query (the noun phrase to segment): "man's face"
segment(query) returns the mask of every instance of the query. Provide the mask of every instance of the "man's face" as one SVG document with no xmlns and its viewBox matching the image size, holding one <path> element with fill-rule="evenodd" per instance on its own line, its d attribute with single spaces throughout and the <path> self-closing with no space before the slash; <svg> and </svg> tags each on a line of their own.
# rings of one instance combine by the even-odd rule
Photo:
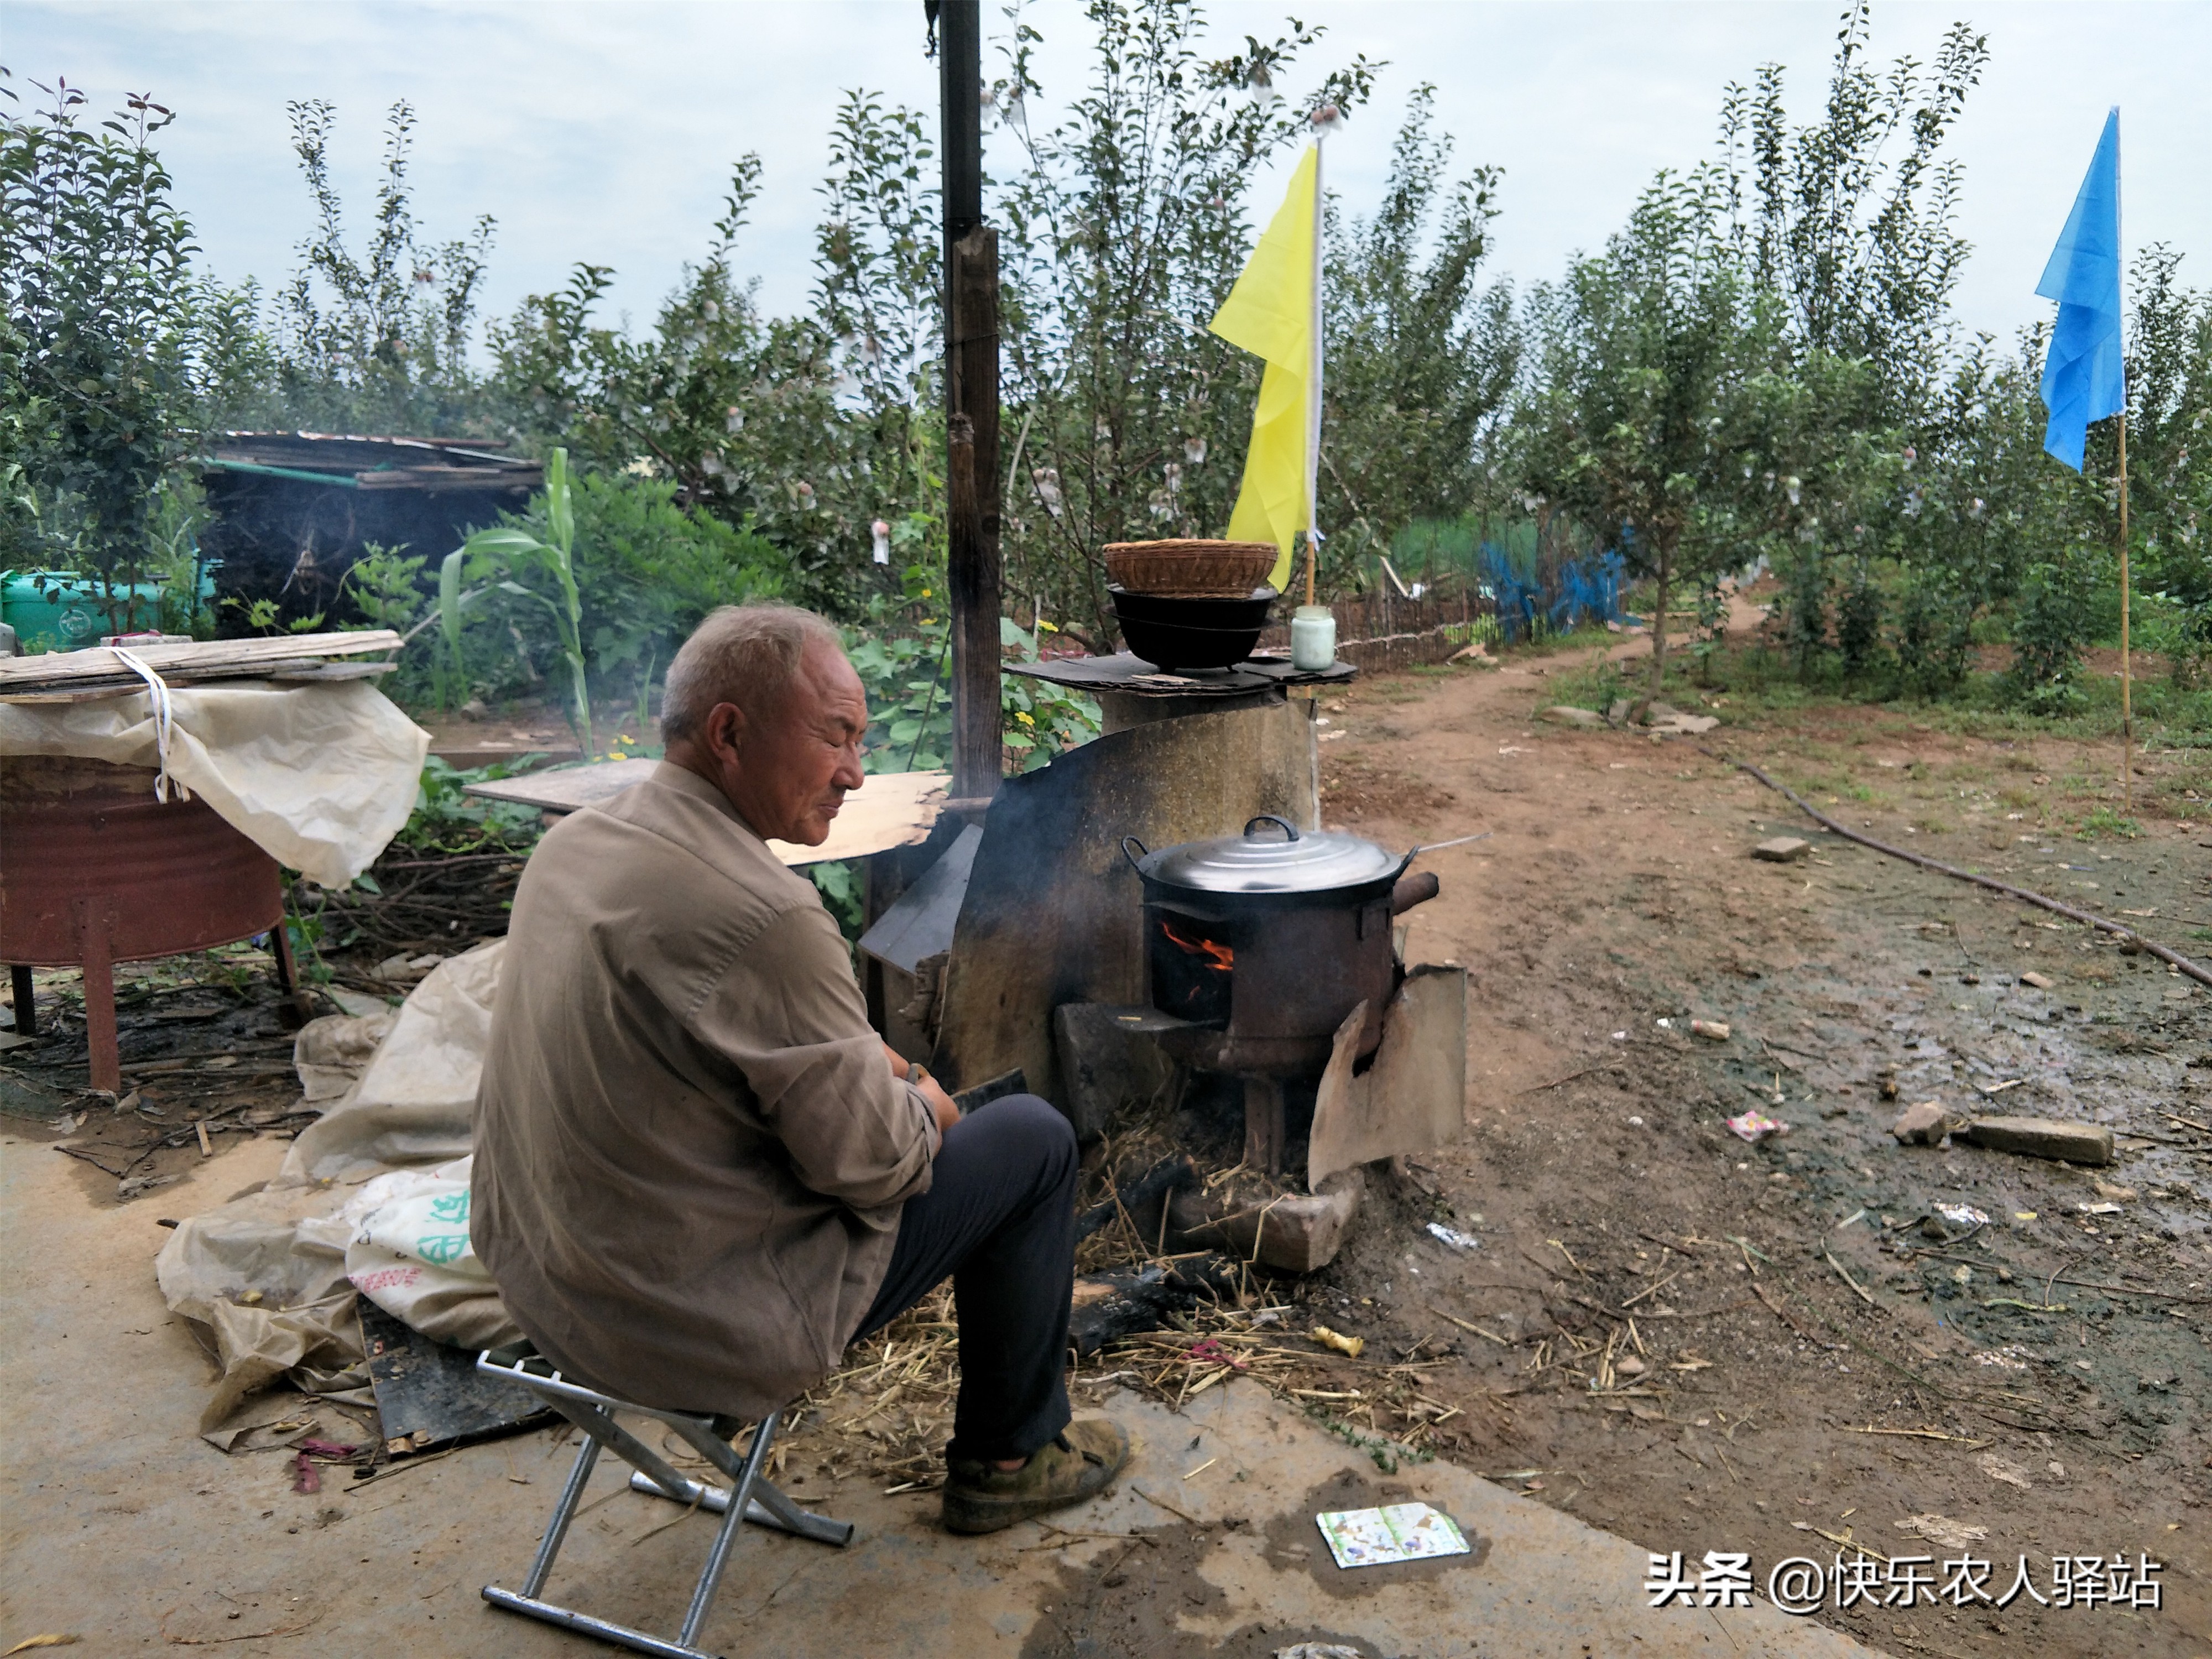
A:
<svg viewBox="0 0 2212 1659">
<path fill-rule="evenodd" d="M 809 847 L 823 844 L 846 793 L 862 786 L 860 744 L 868 722 L 864 688 L 841 651 L 819 644 L 810 646 L 781 704 L 751 722 L 731 705 L 719 705 L 708 720 L 705 746 L 714 751 L 717 780 L 737 811 L 761 836 Z"/>
</svg>

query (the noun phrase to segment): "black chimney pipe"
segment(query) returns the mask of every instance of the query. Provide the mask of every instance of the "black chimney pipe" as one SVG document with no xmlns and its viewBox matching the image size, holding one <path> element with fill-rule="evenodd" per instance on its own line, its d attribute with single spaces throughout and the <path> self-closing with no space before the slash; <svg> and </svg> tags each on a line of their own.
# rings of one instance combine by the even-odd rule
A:
<svg viewBox="0 0 2212 1659">
<path fill-rule="evenodd" d="M 946 506 L 954 739 L 952 798 L 981 802 L 996 794 L 1002 769 L 1000 623 L 1001 586 L 999 459 L 998 247 L 995 230 L 983 223 L 981 199 L 981 40 L 979 0 L 938 0 L 927 7 L 937 31 L 941 81 L 941 140 L 945 324 Z"/>
</svg>

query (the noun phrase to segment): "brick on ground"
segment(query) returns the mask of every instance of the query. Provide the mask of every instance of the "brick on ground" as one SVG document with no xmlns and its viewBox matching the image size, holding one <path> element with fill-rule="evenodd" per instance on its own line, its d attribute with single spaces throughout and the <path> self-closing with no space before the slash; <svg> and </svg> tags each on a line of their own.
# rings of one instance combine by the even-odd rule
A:
<svg viewBox="0 0 2212 1659">
<path fill-rule="evenodd" d="M 2105 1126 L 2027 1117 L 1988 1117 L 1974 1119 L 1963 1133 L 1977 1145 L 1994 1150 L 2092 1166 L 2106 1166 L 2112 1161 L 2114 1133 Z"/>
</svg>

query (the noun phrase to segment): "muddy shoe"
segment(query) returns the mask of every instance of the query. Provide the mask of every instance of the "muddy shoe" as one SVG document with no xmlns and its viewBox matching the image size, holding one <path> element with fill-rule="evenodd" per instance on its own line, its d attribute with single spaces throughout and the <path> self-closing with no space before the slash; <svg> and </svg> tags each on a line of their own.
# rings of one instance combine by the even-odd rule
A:
<svg viewBox="0 0 2212 1659">
<path fill-rule="evenodd" d="M 1122 1469 L 1131 1452 L 1128 1432 L 1113 1419 L 1101 1417 L 1076 1420 L 1018 1469 L 1000 1470 L 986 1462 L 962 1459 L 951 1462 L 943 1495 L 943 1519 L 947 1530 L 962 1534 L 985 1534 L 1089 1498 L 1102 1492 Z"/>
</svg>

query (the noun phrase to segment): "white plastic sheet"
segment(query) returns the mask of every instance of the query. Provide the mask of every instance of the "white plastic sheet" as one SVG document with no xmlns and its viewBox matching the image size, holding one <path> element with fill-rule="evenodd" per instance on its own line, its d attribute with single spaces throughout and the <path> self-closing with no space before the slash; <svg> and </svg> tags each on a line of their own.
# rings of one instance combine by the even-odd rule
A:
<svg viewBox="0 0 2212 1659">
<path fill-rule="evenodd" d="M 466 1193 L 475 1100 L 504 939 L 443 962 L 414 989 L 349 1088 L 295 1143 L 279 1174 L 266 1188 L 180 1224 L 156 1259 L 156 1279 L 169 1309 L 194 1322 L 216 1360 L 220 1377 L 203 1417 L 203 1430 L 220 1425 L 247 1395 L 280 1378 L 322 1394 L 366 1384 L 352 1274 L 376 1275 L 413 1266 L 441 1271 L 373 1282 L 372 1298 L 424 1334 L 464 1346 L 497 1346 L 519 1336 L 474 1253 L 451 1248 L 452 1226 L 408 1231 L 415 1211 Z M 329 1018 L 302 1030 L 295 1054 L 320 1088 L 354 1068 L 366 1039 L 385 1016 Z"/>
<path fill-rule="evenodd" d="M 505 939 L 486 943 L 441 963 L 411 992 L 354 1086 L 295 1140 L 277 1180 L 283 1183 L 357 1183 L 398 1167 L 446 1163 L 471 1153 L 475 1099 L 489 1035 L 492 1007 Z"/>
<path fill-rule="evenodd" d="M 356 1292 L 345 1276 L 348 1224 L 331 1213 L 344 1195 L 297 1188 L 264 1189 L 179 1224 L 156 1258 L 156 1282 L 170 1310 L 193 1322 L 218 1367 L 216 1387 L 202 1413 L 201 1430 L 214 1429 L 247 1396 L 283 1376 L 303 1390 L 320 1393 L 357 1388 L 368 1382 L 353 1309 Z"/>
<path fill-rule="evenodd" d="M 334 1101 L 349 1093 L 396 1022 L 396 1012 L 388 1009 L 374 1014 L 325 1016 L 310 1021 L 295 1036 L 294 1063 L 307 1104 Z"/>
<path fill-rule="evenodd" d="M 412 812 L 429 737 L 366 680 L 325 684 L 177 688 L 170 692 L 173 723 L 167 751 L 168 774 L 281 863 L 326 886 L 343 886 L 369 866 Z M 70 756 L 152 768 L 161 763 L 150 694 L 143 691 L 70 703 L 0 703 L 0 756 Z"/>
</svg>

